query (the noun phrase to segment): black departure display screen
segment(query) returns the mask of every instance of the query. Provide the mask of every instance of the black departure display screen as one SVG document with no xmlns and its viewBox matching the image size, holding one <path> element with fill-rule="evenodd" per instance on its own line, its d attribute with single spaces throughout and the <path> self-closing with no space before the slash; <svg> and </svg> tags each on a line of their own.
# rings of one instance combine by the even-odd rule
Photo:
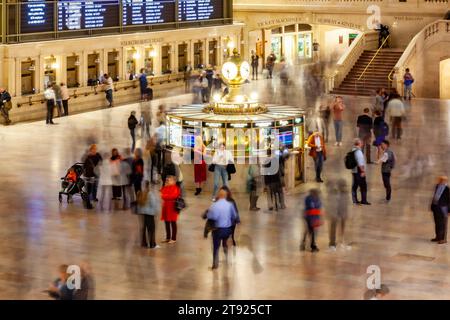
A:
<svg viewBox="0 0 450 320">
<path fill-rule="evenodd" d="M 69 0 L 67 1 L 58 1 L 58 31 L 69 30 L 76 30 L 100 28 L 115 27 L 119 25 L 119 0 L 105 0 L 85 1 Z"/>
<path fill-rule="evenodd" d="M 158 24 L 159 23 L 171 23 L 175 22 L 175 0 L 122 0 L 123 11 L 122 16 L 122 23 L 124 26 L 129 25 Z"/>
<path fill-rule="evenodd" d="M 50 32 L 54 30 L 54 3 L 49 1 L 39 0 L 25 0 L 21 5 L 21 18 L 20 29 L 21 33 L 29 33 Z"/>
<path fill-rule="evenodd" d="M 179 0 L 178 5 L 178 21 L 194 21 L 214 19 L 218 19 L 223 18 L 224 12 L 224 0 Z"/>
</svg>

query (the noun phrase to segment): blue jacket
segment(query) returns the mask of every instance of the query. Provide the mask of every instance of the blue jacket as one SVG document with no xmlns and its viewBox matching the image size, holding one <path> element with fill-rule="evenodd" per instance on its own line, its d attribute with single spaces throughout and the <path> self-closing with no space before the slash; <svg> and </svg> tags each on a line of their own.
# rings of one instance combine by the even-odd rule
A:
<svg viewBox="0 0 450 320">
<path fill-rule="evenodd" d="M 141 74 L 139 78 L 139 81 L 141 89 L 143 89 L 147 88 L 148 84 L 147 78 L 146 74 Z"/>
</svg>

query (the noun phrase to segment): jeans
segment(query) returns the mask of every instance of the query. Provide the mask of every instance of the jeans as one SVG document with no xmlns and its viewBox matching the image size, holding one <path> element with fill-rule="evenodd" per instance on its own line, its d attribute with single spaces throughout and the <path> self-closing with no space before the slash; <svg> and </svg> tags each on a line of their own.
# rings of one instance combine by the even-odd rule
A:
<svg viewBox="0 0 450 320">
<path fill-rule="evenodd" d="M 86 179 L 86 186 L 88 195 L 90 200 L 92 201 L 96 199 L 97 199 L 98 181 L 99 180 L 95 177 L 89 177 L 87 178 Z"/>
<path fill-rule="evenodd" d="M 211 196 L 215 197 L 219 188 L 220 179 L 222 179 L 222 183 L 223 185 L 227 185 L 228 181 L 228 173 L 226 169 L 226 166 L 222 165 L 217 165 L 216 163 L 214 171 L 214 184 L 213 195 Z"/>
<path fill-rule="evenodd" d="M 386 200 L 388 200 L 388 202 L 391 198 L 391 190 L 392 192 L 390 181 L 391 173 L 389 172 L 382 172 L 382 176 L 383 184 L 386 190 Z"/>
<path fill-rule="evenodd" d="M 361 176 L 360 173 L 352 173 L 353 177 L 352 190 L 352 197 L 353 203 L 357 203 L 358 201 L 357 193 L 357 189 L 360 188 L 361 196 L 361 200 L 362 204 L 367 202 L 367 187 L 366 178 Z"/>
<path fill-rule="evenodd" d="M 52 123 L 53 123 L 53 111 L 55 104 L 54 100 L 47 100 L 47 113 L 46 122 L 47 124 Z"/>
<path fill-rule="evenodd" d="M 316 156 L 314 159 L 316 175 L 316 180 L 321 180 L 321 174 L 323 166 L 324 158 L 323 153 L 321 150 L 320 152 L 316 152 Z"/>
<path fill-rule="evenodd" d="M 221 242 L 224 249 L 225 256 L 226 254 L 227 256 L 228 250 L 227 241 L 230 236 L 232 232 L 232 228 L 228 228 L 218 228 L 212 232 L 213 246 L 213 267 L 218 267 L 219 261 L 219 251 Z"/>
<path fill-rule="evenodd" d="M 334 120 L 335 133 L 336 141 L 337 142 L 342 142 L 343 123 L 343 121 L 341 120 Z"/>
<path fill-rule="evenodd" d="M 412 84 L 408 85 L 404 85 L 404 98 L 407 99 L 411 99 L 412 97 Z"/>
<path fill-rule="evenodd" d="M 142 237 L 142 245 L 144 246 L 148 246 L 153 249 L 156 245 L 155 234 L 155 217 L 152 215 L 146 215 L 148 214 L 144 215 L 144 221 Z M 147 240 L 148 237 L 148 242 Z"/>
<path fill-rule="evenodd" d="M 113 90 L 111 89 L 105 91 L 106 100 L 108 101 L 110 107 L 112 107 L 113 101 Z"/>
<path fill-rule="evenodd" d="M 58 111 L 58 116 L 60 117 L 64 115 L 63 112 L 63 107 L 62 100 L 56 100 L 56 103 Z"/>
<path fill-rule="evenodd" d="M 134 152 L 135 148 L 136 141 L 135 136 L 135 129 L 130 129 L 130 133 L 132 141 L 131 152 Z"/>
</svg>

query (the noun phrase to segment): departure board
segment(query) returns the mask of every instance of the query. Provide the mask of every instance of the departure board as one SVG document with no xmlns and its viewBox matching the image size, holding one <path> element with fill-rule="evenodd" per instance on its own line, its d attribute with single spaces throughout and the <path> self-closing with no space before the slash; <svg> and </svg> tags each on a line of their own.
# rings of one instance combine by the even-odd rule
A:
<svg viewBox="0 0 450 320">
<path fill-rule="evenodd" d="M 214 19 L 218 19 L 223 18 L 224 8 L 223 10 L 224 3 L 223 5 L 224 0 L 179 0 L 178 5 L 178 21 L 193 21 Z"/>
<path fill-rule="evenodd" d="M 129 25 L 134 25 L 151 24 L 175 22 L 175 0 L 122 0 L 123 11 L 122 14 L 122 22 L 124 26 Z"/>
<path fill-rule="evenodd" d="M 58 1 L 58 31 L 67 30 L 76 30 L 115 27 L 119 25 L 119 4 L 118 0 L 105 0 L 85 1 L 70 0 L 66 1 Z"/>
<path fill-rule="evenodd" d="M 54 5 L 51 1 L 37 0 L 23 0 L 21 6 L 21 18 L 20 29 L 21 33 L 29 33 L 50 32 L 54 30 Z"/>
</svg>

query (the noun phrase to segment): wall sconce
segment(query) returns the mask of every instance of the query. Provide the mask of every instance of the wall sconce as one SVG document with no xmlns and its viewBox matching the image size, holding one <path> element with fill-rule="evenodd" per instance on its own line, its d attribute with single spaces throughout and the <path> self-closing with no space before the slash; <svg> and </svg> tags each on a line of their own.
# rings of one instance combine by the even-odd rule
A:
<svg viewBox="0 0 450 320">
<path fill-rule="evenodd" d="M 28 71 L 35 71 L 36 69 L 35 65 L 33 64 L 28 67 Z"/>
<path fill-rule="evenodd" d="M 94 61 L 94 63 L 99 64 L 100 64 L 100 59 L 97 57 Z"/>
<path fill-rule="evenodd" d="M 79 59 L 77 59 L 74 63 L 75 66 L 80 66 L 81 63 Z"/>
<path fill-rule="evenodd" d="M 132 54 L 132 58 L 135 60 L 139 59 L 140 58 L 140 54 L 136 51 Z"/>
<path fill-rule="evenodd" d="M 152 47 L 150 47 L 149 50 L 149 57 L 153 58 L 156 57 L 156 50 Z"/>
</svg>

